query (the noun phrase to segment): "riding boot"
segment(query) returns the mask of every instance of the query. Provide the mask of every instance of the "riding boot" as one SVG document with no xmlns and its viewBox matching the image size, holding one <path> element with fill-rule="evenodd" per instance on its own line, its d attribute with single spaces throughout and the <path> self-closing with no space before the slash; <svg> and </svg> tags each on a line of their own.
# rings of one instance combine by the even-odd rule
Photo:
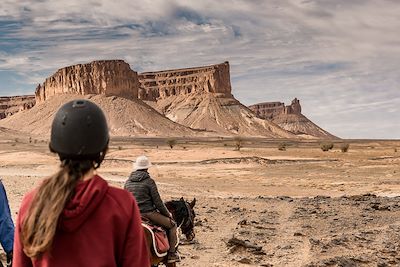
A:
<svg viewBox="0 0 400 267">
<path fill-rule="evenodd" d="M 181 260 L 179 253 L 176 251 L 169 251 L 168 254 L 167 259 L 167 263 L 169 263 L 180 262 Z"/>
</svg>

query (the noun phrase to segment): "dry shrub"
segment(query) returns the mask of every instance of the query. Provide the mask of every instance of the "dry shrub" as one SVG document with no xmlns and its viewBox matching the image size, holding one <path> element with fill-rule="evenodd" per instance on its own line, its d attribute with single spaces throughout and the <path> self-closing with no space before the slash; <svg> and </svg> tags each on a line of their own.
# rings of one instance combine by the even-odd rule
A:
<svg viewBox="0 0 400 267">
<path fill-rule="evenodd" d="M 177 141 L 174 139 L 167 139 L 166 142 L 171 149 L 174 149 L 172 148 L 176 145 Z"/>
<path fill-rule="evenodd" d="M 243 138 L 239 136 L 235 136 L 237 137 L 234 137 L 234 139 L 236 150 L 240 151 L 240 150 L 243 146 Z"/>
<path fill-rule="evenodd" d="M 320 147 L 322 151 L 323 151 L 325 152 L 330 150 L 333 149 L 334 145 L 333 143 L 321 143 Z"/>
<path fill-rule="evenodd" d="M 340 148 L 343 153 L 344 153 L 348 152 L 350 145 L 348 143 L 345 143 L 341 144 Z"/>
<path fill-rule="evenodd" d="M 282 151 L 286 151 L 286 145 L 287 147 L 286 143 L 279 143 L 278 146 L 278 150 Z"/>
</svg>

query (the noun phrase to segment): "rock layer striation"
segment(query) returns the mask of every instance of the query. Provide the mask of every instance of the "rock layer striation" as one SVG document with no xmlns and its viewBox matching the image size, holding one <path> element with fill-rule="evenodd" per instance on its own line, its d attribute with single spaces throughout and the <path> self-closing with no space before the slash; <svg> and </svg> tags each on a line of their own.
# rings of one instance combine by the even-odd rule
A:
<svg viewBox="0 0 400 267">
<path fill-rule="evenodd" d="M 25 110 L 32 108 L 35 104 L 35 96 L 33 95 L 24 95 L 22 96 L 0 97 L 0 119 L 2 119 L 12 115 L 20 111 Z"/>
<path fill-rule="evenodd" d="M 192 68 L 140 73 L 139 75 L 140 87 L 138 97 L 140 99 L 150 101 L 155 101 L 165 99 L 172 96 L 187 95 L 199 93 L 209 93 L 223 97 L 231 97 L 231 89 L 229 67 L 228 61 L 221 64 Z"/>
<path fill-rule="evenodd" d="M 139 98 L 145 101 L 161 113 L 173 121 L 191 128 L 195 129 L 211 131 L 221 135 L 238 135 L 255 136 L 292 138 L 297 136 L 282 129 L 278 126 L 271 122 L 257 117 L 254 113 L 235 99 L 231 92 L 230 72 L 229 63 L 225 63 L 202 67 L 153 72 L 148 72 L 139 74 L 139 78 L 141 85 L 139 92 Z"/>
<path fill-rule="evenodd" d="M 37 87 L 35 93 L 37 103 L 42 103 L 54 95 L 67 94 L 76 94 L 80 95 L 95 94 L 100 94 L 108 96 L 118 96 L 128 98 L 137 98 L 139 83 L 137 73 L 130 68 L 129 64 L 121 60 L 102 60 L 93 62 L 86 64 L 80 64 L 67 67 L 60 69 L 54 74 L 45 80 L 45 82 Z"/>
</svg>

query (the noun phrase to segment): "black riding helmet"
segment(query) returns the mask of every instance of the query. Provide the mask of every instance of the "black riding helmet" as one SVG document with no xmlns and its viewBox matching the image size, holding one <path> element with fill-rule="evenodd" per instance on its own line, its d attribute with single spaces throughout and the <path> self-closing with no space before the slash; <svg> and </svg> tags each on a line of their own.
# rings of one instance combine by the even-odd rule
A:
<svg viewBox="0 0 400 267">
<path fill-rule="evenodd" d="M 53 121 L 51 131 L 51 138 L 49 146 L 51 151 L 57 153 L 61 160 L 69 159 L 76 160 L 93 160 L 99 165 L 104 158 L 105 153 L 108 147 L 109 135 L 106 119 L 104 114 L 98 106 L 92 102 L 87 100 L 80 99 L 71 101 L 63 105 L 57 112 Z"/>
</svg>

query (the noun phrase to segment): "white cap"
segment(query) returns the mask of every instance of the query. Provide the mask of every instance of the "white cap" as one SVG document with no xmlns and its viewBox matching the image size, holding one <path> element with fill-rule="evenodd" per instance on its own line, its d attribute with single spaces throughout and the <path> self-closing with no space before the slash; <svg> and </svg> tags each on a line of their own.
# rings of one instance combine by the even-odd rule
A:
<svg viewBox="0 0 400 267">
<path fill-rule="evenodd" d="M 147 169 L 152 166 L 149 160 L 146 156 L 143 155 L 138 157 L 133 165 L 134 170 L 140 170 Z"/>
</svg>

